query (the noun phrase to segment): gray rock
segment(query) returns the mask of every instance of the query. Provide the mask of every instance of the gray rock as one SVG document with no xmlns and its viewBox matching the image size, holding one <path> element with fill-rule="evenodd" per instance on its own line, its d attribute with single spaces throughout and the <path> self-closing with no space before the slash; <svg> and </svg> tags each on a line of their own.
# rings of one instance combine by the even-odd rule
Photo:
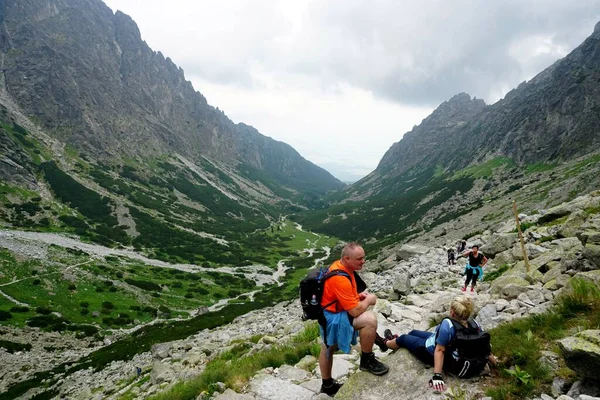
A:
<svg viewBox="0 0 600 400">
<path fill-rule="evenodd" d="M 481 251 L 487 256 L 493 258 L 498 254 L 512 248 L 514 244 L 518 239 L 517 233 L 508 233 L 504 234 L 495 235 L 491 236 L 489 241 L 483 247 L 482 245 Z"/>
<path fill-rule="evenodd" d="M 557 232 L 559 236 L 566 237 L 573 237 L 586 220 L 588 216 L 583 210 L 577 210 L 570 214 L 566 221 L 562 224 Z"/>
<path fill-rule="evenodd" d="M 253 400 L 256 398 L 252 395 L 248 394 L 241 394 L 236 392 L 231 389 L 226 389 L 224 392 L 214 397 L 214 400 Z M 204 398 L 203 396 L 202 399 Z"/>
<path fill-rule="evenodd" d="M 394 292 L 395 292 L 401 296 L 403 296 L 407 295 L 411 292 L 411 288 L 410 277 L 408 274 L 400 274 L 396 279 L 394 282 L 393 287 Z"/>
<path fill-rule="evenodd" d="M 490 329 L 490 326 L 494 325 L 493 319 L 497 316 L 497 310 L 495 304 L 488 304 L 481 309 L 477 315 L 477 319 L 484 329 Z"/>
<path fill-rule="evenodd" d="M 283 379 L 297 383 L 305 380 L 310 376 L 306 370 L 289 366 L 288 365 L 284 365 L 279 368 L 277 372 L 277 376 Z"/>
<path fill-rule="evenodd" d="M 585 377 L 592 379 L 598 379 L 598 370 L 600 370 L 600 330 L 586 330 L 575 335 L 559 340 L 558 343 L 566 363 L 568 367 Z"/>
<path fill-rule="evenodd" d="M 262 400 L 278 400 L 282 399 L 297 400 L 309 400 L 313 398 L 314 392 L 303 387 L 294 384 L 288 381 L 269 375 L 256 375 L 250 382 L 248 386 L 248 391 L 254 394 L 258 398 Z"/>
<path fill-rule="evenodd" d="M 403 244 L 396 252 L 396 256 L 397 260 L 409 260 L 414 257 L 425 254 L 430 251 L 430 248 L 426 246 L 414 244 Z"/>
<path fill-rule="evenodd" d="M 565 394 L 566 381 L 559 377 L 557 377 L 553 379 L 551 390 L 554 397 L 557 397 L 563 394 Z"/>
<path fill-rule="evenodd" d="M 569 215 L 573 211 L 570 205 L 565 203 L 555 207 L 553 207 L 547 210 L 539 217 L 538 222 L 540 224 L 544 224 L 555 220 L 564 216 Z"/>
</svg>

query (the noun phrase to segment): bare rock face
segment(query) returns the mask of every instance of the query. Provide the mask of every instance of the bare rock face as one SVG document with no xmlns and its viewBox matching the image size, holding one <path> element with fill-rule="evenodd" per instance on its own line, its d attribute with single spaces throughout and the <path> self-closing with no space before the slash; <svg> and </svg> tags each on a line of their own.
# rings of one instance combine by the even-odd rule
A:
<svg viewBox="0 0 600 400">
<path fill-rule="evenodd" d="M 562 353 L 569 368 L 575 371 L 579 374 L 589 379 L 598 380 L 598 371 L 600 367 L 600 330 L 586 330 L 575 335 L 558 341 Z"/>
<path fill-rule="evenodd" d="M 246 166 L 266 173 L 277 182 L 290 185 L 294 189 L 316 188 L 318 193 L 340 188 L 344 185 L 324 170 L 304 159 L 289 145 L 264 136 L 250 126 L 232 123 L 222 111 L 209 105 L 204 97 L 186 80 L 183 70 L 162 54 L 154 51 L 142 40 L 138 27 L 130 17 L 120 12 L 114 13 L 100 0 L 8 0 L 0 3 L 0 50 L 3 54 L 2 79 L 8 96 L 47 133 L 94 159 L 110 164 L 126 157 L 147 158 L 176 153 L 194 160 L 203 156 L 236 168 Z"/>
</svg>

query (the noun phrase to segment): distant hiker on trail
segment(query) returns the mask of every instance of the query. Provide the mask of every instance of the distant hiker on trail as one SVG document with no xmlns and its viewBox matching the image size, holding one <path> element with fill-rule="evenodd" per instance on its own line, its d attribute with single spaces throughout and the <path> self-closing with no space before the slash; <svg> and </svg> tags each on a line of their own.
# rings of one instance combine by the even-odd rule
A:
<svg viewBox="0 0 600 400">
<path fill-rule="evenodd" d="M 457 254 L 461 254 L 466 250 L 467 244 L 466 240 L 461 240 L 463 241 L 458 241 L 457 244 L 456 249 L 457 247 Z"/>
<path fill-rule="evenodd" d="M 445 391 L 445 384 L 442 373 L 443 370 L 454 374 L 459 377 L 467 378 L 479 374 L 488 362 L 494 367 L 498 362 L 491 353 L 488 333 L 483 332 L 479 324 L 470 317 L 473 311 L 473 300 L 469 297 L 463 295 L 453 298 L 450 307 L 450 317 L 443 319 L 433 332 L 414 330 L 395 338 L 389 329 L 385 329 L 386 345 L 391 349 L 406 348 L 421 361 L 434 367 L 433 375 L 428 384 L 437 392 Z M 467 354 L 469 358 L 463 358 Z"/>
<path fill-rule="evenodd" d="M 377 317 L 373 312 L 367 311 L 368 307 L 376 304 L 377 297 L 364 290 L 366 286 L 355 272 L 361 270 L 365 261 L 365 251 L 358 243 L 349 243 L 342 250 L 340 260 L 334 262 L 329 268 L 330 272 L 337 269 L 344 271 L 348 276 L 339 275 L 333 276 L 325 281 L 321 303 L 326 319 L 326 338 L 322 344 L 319 359 L 319 365 L 322 377 L 321 392 L 331 396 L 335 395 L 341 386 L 332 379 L 333 354 L 338 348 L 347 354 L 351 351 L 351 344 L 356 344 L 357 335 L 360 336 L 360 344 L 362 352 L 360 360 L 360 369 L 378 375 L 384 375 L 390 368 L 376 359 L 372 351 L 376 339 Z M 323 328 L 321 334 L 323 338 Z"/>
<path fill-rule="evenodd" d="M 448 256 L 448 265 L 455 265 L 455 254 L 454 249 L 451 248 L 447 250 Z"/>
<path fill-rule="evenodd" d="M 482 267 L 485 266 L 488 260 L 483 254 L 479 252 L 479 245 L 474 245 L 471 250 L 470 250 L 460 255 L 463 256 L 468 256 L 468 262 L 463 273 L 466 277 L 465 283 L 463 288 L 460 289 L 465 292 L 470 281 L 471 283 L 471 292 L 474 292 L 474 288 L 476 285 L 477 280 L 483 276 L 483 271 Z"/>
</svg>

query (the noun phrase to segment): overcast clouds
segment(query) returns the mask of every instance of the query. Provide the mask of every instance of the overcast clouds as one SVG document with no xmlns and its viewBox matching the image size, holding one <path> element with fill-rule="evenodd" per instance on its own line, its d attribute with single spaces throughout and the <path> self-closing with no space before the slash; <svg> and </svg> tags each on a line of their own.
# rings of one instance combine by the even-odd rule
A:
<svg viewBox="0 0 600 400">
<path fill-rule="evenodd" d="M 118 9 L 134 18 L 150 48 L 163 53 L 184 69 L 186 76 L 211 104 L 220 108 L 234 121 L 252 125 L 264 134 L 292 145 L 306 158 L 325 168 L 341 180 L 356 180 L 373 170 L 387 149 L 442 102 L 462 91 L 483 99 L 489 104 L 496 101 L 521 82 L 529 79 L 556 60 L 566 55 L 589 35 L 600 18 L 600 0 L 536 0 L 469 1 L 325 0 L 212 0 L 104 0 L 114 10 Z"/>
</svg>

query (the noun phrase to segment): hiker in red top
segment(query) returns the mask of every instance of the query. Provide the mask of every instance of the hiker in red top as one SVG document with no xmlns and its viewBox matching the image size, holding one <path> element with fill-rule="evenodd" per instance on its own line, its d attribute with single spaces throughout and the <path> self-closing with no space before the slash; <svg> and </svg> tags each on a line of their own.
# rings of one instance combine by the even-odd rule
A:
<svg viewBox="0 0 600 400">
<path fill-rule="evenodd" d="M 324 312 L 327 323 L 326 331 L 328 336 L 325 341 L 329 347 L 322 343 L 319 359 L 319 365 L 323 381 L 320 391 L 331 396 L 335 395 L 341 386 L 332 379 L 333 353 L 339 349 L 349 354 L 352 344 L 356 344 L 356 335 L 360 336 L 360 343 L 362 352 L 360 362 L 360 369 L 370 372 L 376 375 L 382 375 L 388 372 L 389 368 L 376 359 L 372 351 L 377 335 L 377 316 L 372 312 L 367 310 L 369 306 L 376 304 L 377 297 L 367 292 L 364 283 L 355 272 L 361 270 L 365 261 L 365 251 L 358 243 L 349 243 L 342 250 L 340 260 L 334 262 L 329 268 L 329 272 L 338 269 L 342 270 L 348 274 L 350 278 L 340 275 L 331 277 L 325 281 L 321 304 L 324 308 Z M 323 328 L 321 332 L 323 337 Z"/>
</svg>

